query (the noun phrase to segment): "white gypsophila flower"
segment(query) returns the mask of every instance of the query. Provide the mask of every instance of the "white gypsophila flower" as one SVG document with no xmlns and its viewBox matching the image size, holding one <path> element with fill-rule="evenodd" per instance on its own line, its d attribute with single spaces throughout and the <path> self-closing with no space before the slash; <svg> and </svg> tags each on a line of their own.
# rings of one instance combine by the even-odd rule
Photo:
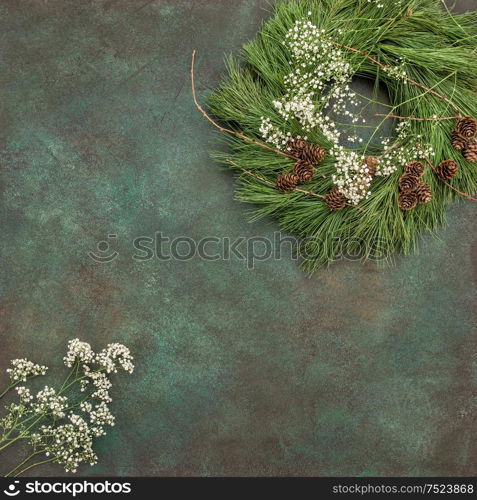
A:
<svg viewBox="0 0 477 500">
<path fill-rule="evenodd" d="M 57 395 L 55 389 L 45 386 L 42 390 L 37 393 L 35 402 L 32 403 L 32 408 L 35 413 L 48 413 L 55 417 L 62 418 L 65 416 L 65 412 L 64 412 L 68 405 L 67 404 L 68 398 L 66 397 Z"/>
<path fill-rule="evenodd" d="M 83 412 L 88 413 L 92 411 L 93 406 L 90 402 L 86 401 L 87 402 L 83 402 L 80 404 L 80 408 Z"/>
<path fill-rule="evenodd" d="M 261 125 L 259 129 L 261 135 L 265 140 L 279 149 L 284 150 L 287 143 L 293 139 L 291 132 L 284 133 L 277 127 L 273 125 L 270 118 L 261 117 Z"/>
<path fill-rule="evenodd" d="M 105 373 L 96 371 L 92 371 L 87 365 L 83 365 L 84 373 L 90 380 L 95 390 L 91 395 L 92 398 L 102 400 L 108 403 L 112 401 L 112 400 L 109 394 L 109 389 L 113 386 L 109 379 Z"/>
<path fill-rule="evenodd" d="M 133 358 L 128 348 L 122 344 L 116 343 L 111 343 L 107 347 L 97 354 L 95 360 L 98 365 L 108 373 L 116 373 L 119 366 L 128 373 L 132 373 L 134 369 Z"/>
<path fill-rule="evenodd" d="M 121 344 L 110 344 L 97 355 L 93 353 L 89 344 L 77 340 L 69 341 L 67 354 L 64 359 L 66 365 L 71 367 L 80 362 L 81 371 L 76 371 L 75 380 L 68 385 L 68 389 L 76 387 L 81 393 L 91 388 L 80 403 L 71 404 L 66 396 L 56 392 L 52 387 L 46 386 L 34 396 L 26 386 L 17 386 L 16 389 L 20 402 L 7 406 L 7 415 L 0 420 L 0 428 L 10 434 L 14 431 L 26 437 L 35 452 L 44 451 L 51 461 L 61 464 L 67 472 L 75 472 L 82 463 L 96 464 L 98 459 L 93 450 L 93 439 L 106 435 L 106 426 L 115 426 L 115 419 L 107 403 L 112 402 L 108 391 L 113 387 L 107 373 L 116 373 L 120 368 L 130 373 L 134 370 L 133 359 L 129 350 Z M 17 384 L 22 378 L 45 372 L 47 368 L 24 360 L 14 360 L 10 374 Z M 22 423 L 32 421 L 36 425 L 26 428 Z M 70 410 L 79 407 L 80 416 Z"/>
<path fill-rule="evenodd" d="M 14 428 L 17 423 L 18 419 L 27 411 L 27 407 L 23 404 L 12 403 L 6 407 L 7 413 L 4 417 L 0 419 L 0 427 L 5 431 L 9 431 Z"/>
<path fill-rule="evenodd" d="M 352 124 L 367 121 L 349 109 L 359 104 L 350 86 L 353 70 L 341 47 L 330 38 L 325 30 L 320 29 L 308 20 L 298 20 L 288 32 L 283 43 L 290 53 L 290 66 L 294 69 L 283 79 L 286 91 L 282 98 L 273 100 L 273 106 L 284 120 L 297 120 L 306 133 L 318 130 L 332 144 L 330 156 L 335 158 L 337 167 L 332 179 L 340 191 L 353 205 L 369 197 L 372 178 L 365 161 L 365 156 L 354 151 L 346 150 L 340 145 L 341 134 L 335 122 L 325 113 L 331 106 L 336 114 L 341 114 Z M 425 154 L 432 154 L 432 148 L 425 146 L 419 152 L 413 143 L 417 138 L 412 136 L 410 122 L 402 121 L 396 128 L 397 138 L 384 138 L 381 143 L 384 153 L 380 156 L 375 176 L 389 176 L 409 161 Z M 264 140 L 285 152 L 288 143 L 293 139 L 289 132 L 285 132 L 271 122 L 271 118 L 261 117 L 260 133 Z M 406 81 L 407 76 L 404 58 L 398 58 L 395 66 L 386 66 L 386 72 L 389 76 Z M 364 140 L 356 134 L 351 134 L 347 141 L 362 144 Z M 374 0 L 367 1 L 373 1 L 378 8 L 382 8 L 383 4 Z M 393 148 L 390 141 L 394 141 Z"/>
<path fill-rule="evenodd" d="M 347 150 L 341 146 L 336 146 L 330 153 L 336 158 L 337 164 L 337 172 L 333 177 L 333 181 L 343 195 L 353 204 L 357 204 L 363 199 L 369 197 L 372 177 L 365 162 L 365 156 L 352 151 Z"/>
<path fill-rule="evenodd" d="M 365 161 L 365 156 L 352 151 L 345 150 L 342 146 L 336 146 L 329 152 L 337 161 L 336 173 L 333 177 L 333 181 L 340 191 L 353 205 L 369 197 L 372 179 Z M 433 156 L 434 152 L 432 146 L 424 145 L 420 150 L 416 145 L 423 137 L 412 135 L 411 125 L 409 121 L 403 121 L 396 126 L 397 137 L 393 139 L 389 137 L 382 139 L 381 143 L 384 153 L 380 156 L 375 175 L 383 177 L 390 175 L 410 161 Z"/>
<path fill-rule="evenodd" d="M 48 369 L 48 367 L 42 365 L 36 364 L 26 359 L 22 358 L 23 359 L 15 359 L 11 361 L 12 368 L 8 368 L 6 371 L 10 378 L 11 383 L 26 382 L 28 378 L 41 375 L 45 375 Z"/>
<path fill-rule="evenodd" d="M 83 363 L 90 363 L 94 361 L 95 355 L 89 343 L 83 342 L 78 339 L 73 339 L 68 342 L 68 350 L 66 355 L 64 358 L 64 362 L 67 367 L 72 367 L 76 361 Z"/>
<path fill-rule="evenodd" d="M 80 381 L 80 392 L 85 392 L 88 387 L 89 383 L 89 380 L 85 379 Z"/>
</svg>

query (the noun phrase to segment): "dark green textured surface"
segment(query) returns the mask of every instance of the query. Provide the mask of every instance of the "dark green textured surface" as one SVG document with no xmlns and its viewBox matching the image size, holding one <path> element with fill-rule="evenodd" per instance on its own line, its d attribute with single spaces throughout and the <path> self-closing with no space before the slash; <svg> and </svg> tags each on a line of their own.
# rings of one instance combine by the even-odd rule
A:
<svg viewBox="0 0 477 500">
<path fill-rule="evenodd" d="M 477 267 L 475 207 L 462 201 L 449 210 L 449 226 L 437 238 L 424 240 L 420 255 L 399 260 L 393 269 L 342 262 L 307 279 L 290 258 L 260 263 L 252 271 L 239 261 L 135 262 L 131 259 L 131 239 L 161 230 L 169 236 L 270 236 L 276 228 L 270 223 L 246 224 L 246 207 L 233 201 L 233 179 L 210 162 L 207 151 L 218 147 L 219 137 L 192 107 L 188 73 L 191 49 L 197 49 L 199 81 L 215 87 L 223 71 L 223 54 L 240 48 L 269 14 L 267 0 L 199 1 L 92 0 L 88 1 L 0 1 L 0 84 L 2 211 L 2 369 L 10 358 L 25 356 L 57 368 L 68 339 L 78 336 L 98 347 L 109 341 L 125 342 L 136 355 L 137 369 L 132 377 L 121 376 L 113 407 L 119 422 L 110 435 L 98 442 L 100 464 L 81 473 L 128 475 L 476 475 L 477 453 L 475 434 L 477 376 L 475 290 Z M 95 264 L 86 254 L 111 232 L 117 234 L 118 259 L 107 265 Z M 44 474 L 61 474 L 59 466 L 42 468 Z M 472 7 L 473 1 L 458 2 L 461 9 Z"/>
</svg>

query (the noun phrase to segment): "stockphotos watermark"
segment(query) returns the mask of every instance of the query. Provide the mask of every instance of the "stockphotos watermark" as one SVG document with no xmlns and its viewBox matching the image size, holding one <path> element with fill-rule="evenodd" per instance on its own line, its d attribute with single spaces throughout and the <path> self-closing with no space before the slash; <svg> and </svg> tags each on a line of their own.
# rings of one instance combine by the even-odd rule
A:
<svg viewBox="0 0 477 500">
<path fill-rule="evenodd" d="M 131 493 L 132 489 L 131 483 L 118 480 L 111 481 L 107 480 L 94 481 L 82 480 L 73 481 L 63 480 L 43 480 L 24 481 L 14 480 L 7 487 L 3 489 L 3 493 L 8 497 L 15 497 L 19 495 L 31 494 L 56 495 L 63 495 L 75 497 L 78 495 L 91 494 L 127 494 Z"/>
<path fill-rule="evenodd" d="M 365 257 L 369 260 L 380 261 L 386 260 L 389 255 L 389 246 L 386 241 L 375 240 L 371 246 L 363 240 L 353 237 L 335 237 L 331 236 L 324 239 L 313 237 L 298 239 L 275 232 L 272 238 L 239 236 L 234 238 L 226 236 L 208 236 L 196 239 L 186 235 L 178 236 L 172 238 L 161 232 L 157 232 L 152 236 L 139 236 L 132 239 L 129 257 L 138 262 L 149 262 L 155 260 L 164 262 L 172 260 L 186 262 L 195 259 L 206 261 L 227 261 L 234 260 L 244 262 L 248 269 L 254 269 L 257 262 L 262 262 L 270 260 L 280 260 L 284 258 L 297 260 L 311 258 L 315 255 L 325 256 L 329 261 L 344 260 L 354 261 L 361 260 Z M 101 264 L 110 264 L 120 257 L 119 247 L 120 239 L 117 234 L 109 234 L 106 238 L 98 242 L 95 250 L 88 252 L 89 257 L 95 262 Z"/>
</svg>

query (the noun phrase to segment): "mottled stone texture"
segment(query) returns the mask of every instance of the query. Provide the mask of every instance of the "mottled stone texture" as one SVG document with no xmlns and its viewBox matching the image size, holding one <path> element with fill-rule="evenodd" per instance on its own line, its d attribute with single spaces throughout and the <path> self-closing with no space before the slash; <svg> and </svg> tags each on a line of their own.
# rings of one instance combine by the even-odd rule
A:
<svg viewBox="0 0 477 500">
<path fill-rule="evenodd" d="M 270 10 L 268 0 L 81 0 L 3 0 L 0 4 L 0 20 L 2 267 L 1 368 L 13 357 L 26 356 L 58 368 L 67 340 L 78 335 L 98 348 L 111 341 L 127 342 L 137 358 L 137 370 L 132 377 L 121 376 L 113 406 L 119 421 L 111 435 L 99 441 L 100 464 L 82 474 L 143 475 L 473 475 L 476 471 L 476 386 L 475 287 L 476 279 L 475 206 L 461 201 L 449 211 L 449 226 L 435 239 L 424 237 L 420 255 L 399 259 L 391 270 L 342 261 L 308 279 L 290 258 L 259 263 L 252 272 L 240 261 L 134 262 L 131 258 L 131 239 L 161 230 L 170 236 L 272 236 L 276 228 L 272 222 L 246 223 L 246 207 L 233 200 L 233 177 L 210 162 L 208 150 L 220 147 L 220 138 L 192 106 L 188 72 L 192 48 L 197 49 L 200 86 L 215 86 L 224 71 L 223 56 L 251 38 Z M 110 243 L 121 254 L 112 264 L 95 264 L 86 254 L 111 232 L 119 236 Z M 61 468 L 49 465 L 36 473 L 61 474 Z M 458 3 L 461 8 L 475 6 L 472 0 Z"/>
</svg>

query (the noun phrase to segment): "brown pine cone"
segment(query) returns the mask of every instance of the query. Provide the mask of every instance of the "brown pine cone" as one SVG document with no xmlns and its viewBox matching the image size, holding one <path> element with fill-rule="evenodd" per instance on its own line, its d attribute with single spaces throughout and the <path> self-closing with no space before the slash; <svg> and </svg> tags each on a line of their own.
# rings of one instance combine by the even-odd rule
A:
<svg viewBox="0 0 477 500">
<path fill-rule="evenodd" d="M 450 159 L 441 162 L 437 168 L 437 175 L 441 180 L 446 181 L 453 179 L 458 173 L 459 167 L 457 163 L 454 160 Z"/>
<path fill-rule="evenodd" d="M 344 208 L 347 204 L 347 200 L 345 196 L 339 191 L 337 187 L 335 187 L 327 194 L 325 200 L 328 207 L 331 211 L 338 211 Z"/>
<path fill-rule="evenodd" d="M 289 192 L 294 190 L 298 183 L 298 178 L 296 174 L 292 173 L 281 174 L 277 179 L 276 186 L 280 191 Z"/>
<path fill-rule="evenodd" d="M 407 164 L 404 170 L 406 174 L 410 174 L 416 177 L 420 177 L 424 174 L 425 168 L 424 164 L 422 162 L 416 161 L 412 161 L 408 163 Z"/>
<path fill-rule="evenodd" d="M 368 173 L 372 176 L 376 174 L 378 163 L 379 165 L 379 160 L 377 157 L 369 156 L 365 159 L 365 164 L 368 169 Z"/>
<path fill-rule="evenodd" d="M 469 143 L 467 147 L 463 152 L 463 154 L 467 161 L 472 162 L 477 162 L 477 142 L 474 141 Z"/>
<path fill-rule="evenodd" d="M 473 118 L 469 116 L 461 118 L 458 122 L 456 126 L 455 131 L 464 137 L 468 139 L 475 137 L 477 133 L 477 121 Z"/>
<path fill-rule="evenodd" d="M 430 187 L 427 183 L 423 182 L 419 182 L 419 183 L 414 192 L 416 195 L 419 203 L 423 203 L 425 204 L 429 203 L 432 199 L 432 192 Z"/>
<path fill-rule="evenodd" d="M 398 200 L 398 204 L 400 209 L 407 211 L 411 210 L 417 206 L 418 200 L 417 196 L 415 192 L 401 192 L 399 195 Z"/>
<path fill-rule="evenodd" d="M 457 150 L 461 151 L 465 149 L 467 147 L 468 143 L 468 139 L 466 138 L 456 131 L 454 131 L 451 136 L 451 140 L 453 147 Z"/>
<path fill-rule="evenodd" d="M 306 141 L 300 138 L 297 138 L 290 141 L 286 144 L 286 151 L 292 155 L 298 157 L 300 157 L 303 149 L 306 145 Z"/>
<path fill-rule="evenodd" d="M 415 175 L 408 173 L 404 173 L 399 180 L 399 187 L 401 191 L 401 192 L 405 193 L 406 192 L 411 192 L 415 190 L 419 182 L 419 177 Z"/>
<path fill-rule="evenodd" d="M 315 164 L 321 163 L 326 157 L 326 152 L 324 148 L 314 144 L 309 144 L 308 142 L 302 150 L 299 158 L 310 163 Z"/>
<path fill-rule="evenodd" d="M 305 183 L 309 182 L 313 179 L 314 173 L 314 166 L 310 163 L 303 160 L 298 160 L 294 166 L 293 173 L 297 175 L 299 182 Z"/>
</svg>

